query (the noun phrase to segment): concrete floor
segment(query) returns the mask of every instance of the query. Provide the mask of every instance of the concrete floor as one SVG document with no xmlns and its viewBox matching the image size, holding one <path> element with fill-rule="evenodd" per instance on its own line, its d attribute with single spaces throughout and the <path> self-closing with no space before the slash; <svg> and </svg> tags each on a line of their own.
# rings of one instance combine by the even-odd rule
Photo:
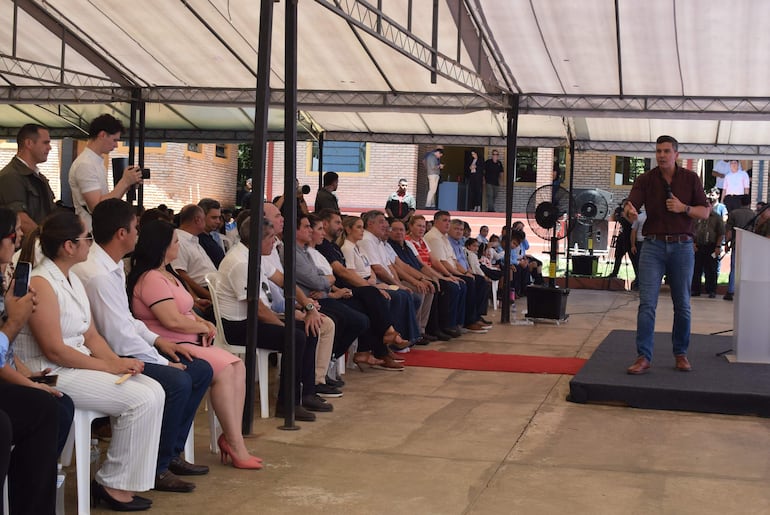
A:
<svg viewBox="0 0 770 515">
<path fill-rule="evenodd" d="M 570 376 L 463 371 L 410 367 L 404 373 L 348 370 L 344 398 L 331 400 L 336 410 L 292 432 L 277 430 L 280 419 L 257 419 L 247 445 L 267 463 L 262 471 L 242 471 L 220 465 L 216 456 L 209 453 L 207 415 L 201 411 L 196 421 L 196 462 L 211 465 L 211 474 L 195 479 L 197 490 L 191 494 L 150 493 L 156 514 L 336 513 L 341 514 L 607 514 L 770 513 L 770 458 L 770 421 L 765 419 L 573 404 L 566 401 Z M 610 330 L 635 328 L 636 300 L 635 294 L 573 290 L 568 300 L 569 321 L 563 325 L 496 326 L 486 335 L 468 335 L 448 343 L 432 344 L 429 348 L 463 351 L 589 357 Z M 708 333 L 732 327 L 732 304 L 718 299 L 693 298 L 693 332 Z M 671 330 L 671 300 L 664 294 L 659 305 L 658 330 Z M 74 469 L 68 476 L 68 513 L 74 513 Z M 656 366 L 670 366 L 667 349 L 659 349 Z M 628 342 L 629 365 L 635 356 L 633 342 Z"/>
</svg>

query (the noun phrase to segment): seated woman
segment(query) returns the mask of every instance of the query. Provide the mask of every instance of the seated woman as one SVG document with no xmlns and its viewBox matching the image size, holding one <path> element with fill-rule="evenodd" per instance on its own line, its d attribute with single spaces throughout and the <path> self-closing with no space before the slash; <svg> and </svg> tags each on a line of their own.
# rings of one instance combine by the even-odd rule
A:
<svg viewBox="0 0 770 515">
<path fill-rule="evenodd" d="M 58 375 L 57 389 L 70 396 L 76 408 L 104 412 L 112 418 L 112 438 L 105 460 L 95 476 L 91 489 L 95 502 L 104 500 L 111 509 L 122 511 L 136 511 L 148 509 L 152 502 L 134 493 L 153 488 L 165 393 L 157 382 L 141 374 L 144 365 L 140 360 L 116 356 L 92 324 L 89 301 L 82 284 L 76 275 L 70 272 L 71 267 L 87 258 L 92 237 L 86 233 L 81 219 L 72 212 L 58 211 L 50 215 L 25 241 L 21 261 L 33 260 L 38 238 L 44 258 L 32 271 L 31 285 L 38 299 L 38 305 L 14 343 L 16 355 L 33 370 L 55 368 Z M 123 384 L 115 384 L 121 376 L 129 376 Z"/>
<path fill-rule="evenodd" d="M 56 465 L 57 457 L 66 442 L 74 412 L 72 399 L 46 384 L 33 382 L 29 377 L 20 373 L 14 368 L 12 343 L 21 328 L 25 325 L 37 302 L 34 290 L 19 298 L 13 294 L 14 281 L 10 279 L 10 263 L 14 253 L 23 236 L 20 221 L 16 213 L 8 209 L 0 208 L 0 368 L 0 417 L 3 421 L 0 425 L 0 452 L 0 490 L 7 474 L 10 478 L 9 505 L 11 513 L 53 513 L 55 509 L 56 477 Z M 11 454 L 11 444 L 14 448 Z"/>
<path fill-rule="evenodd" d="M 131 271 L 127 277 L 127 290 L 132 311 L 135 317 L 144 322 L 151 331 L 176 343 L 182 343 L 192 356 L 206 361 L 211 365 L 214 375 L 211 384 L 211 402 L 223 429 L 218 441 L 223 464 L 230 457 L 235 468 L 262 469 L 262 459 L 249 454 L 240 431 L 245 399 L 245 367 L 240 358 L 220 348 L 211 346 L 216 330 L 214 325 L 198 316 L 193 310 L 194 300 L 169 264 L 177 257 L 179 242 L 173 226 L 161 219 L 142 224 L 134 253 L 131 260 Z"/>
<path fill-rule="evenodd" d="M 356 243 L 363 238 L 364 228 L 362 219 L 358 217 L 347 217 L 343 220 L 344 238 L 340 240 L 340 247 L 345 259 L 347 268 L 356 272 L 368 285 L 373 286 L 381 290 L 389 300 L 389 311 L 391 323 L 383 335 L 383 344 L 403 349 L 409 346 L 409 341 L 402 338 L 393 325 L 400 318 L 406 319 L 409 315 L 403 312 L 394 313 L 393 299 L 386 290 L 390 289 L 388 284 L 376 283 L 376 277 L 372 272 L 368 257 L 362 253 Z M 400 309 L 407 309 L 408 304 L 399 304 Z M 388 357 L 398 361 L 391 352 Z"/>
</svg>

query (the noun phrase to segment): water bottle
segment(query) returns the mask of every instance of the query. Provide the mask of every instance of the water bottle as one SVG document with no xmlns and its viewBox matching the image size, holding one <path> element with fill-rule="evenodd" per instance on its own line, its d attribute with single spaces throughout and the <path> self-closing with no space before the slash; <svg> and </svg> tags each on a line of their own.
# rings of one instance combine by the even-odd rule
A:
<svg viewBox="0 0 770 515">
<path fill-rule="evenodd" d="M 91 439 L 90 450 L 90 461 L 92 472 L 98 469 L 100 456 L 100 452 L 98 439 Z"/>
<path fill-rule="evenodd" d="M 60 462 L 57 466 L 56 496 L 56 506 L 55 511 L 56 515 L 65 515 L 65 502 L 64 498 L 65 486 L 65 482 L 66 474 L 63 469 Z"/>
</svg>

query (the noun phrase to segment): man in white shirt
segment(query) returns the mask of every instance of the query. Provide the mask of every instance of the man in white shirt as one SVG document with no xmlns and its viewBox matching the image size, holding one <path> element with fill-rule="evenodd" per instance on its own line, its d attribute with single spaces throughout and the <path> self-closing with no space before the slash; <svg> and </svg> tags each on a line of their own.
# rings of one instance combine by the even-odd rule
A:
<svg viewBox="0 0 770 515">
<path fill-rule="evenodd" d="M 724 203 L 727 208 L 728 212 L 741 207 L 741 196 L 750 192 L 750 178 L 746 172 L 741 168 L 738 160 L 730 160 L 730 173 L 726 174 L 724 180 Z"/>
<path fill-rule="evenodd" d="M 93 232 L 95 243 L 90 249 L 88 259 L 72 268 L 86 288 L 96 328 L 117 355 L 134 357 L 145 363 L 144 374 L 158 381 L 166 393 L 156 473 L 155 490 L 186 492 L 194 490 L 195 484 L 179 479 L 178 475 L 199 475 L 208 473 L 208 467 L 189 463 L 180 457 L 198 407 L 210 384 L 214 372 L 206 361 L 192 358 L 182 347 L 152 332 L 141 322 L 133 317 L 129 308 L 122 257 L 134 250 L 137 239 L 137 221 L 132 205 L 119 199 L 109 199 L 95 205 Z"/>
<path fill-rule="evenodd" d="M 107 174 L 104 168 L 104 156 L 116 148 L 124 128 L 119 120 L 108 114 L 103 114 L 92 121 L 89 127 L 89 139 L 86 147 L 75 160 L 72 164 L 69 173 L 69 183 L 76 213 L 82 218 L 87 230 L 91 230 L 92 222 L 91 212 L 99 202 L 108 198 L 122 198 L 132 185 L 142 182 L 142 173 L 139 167 L 133 166 L 125 169 L 120 179 L 113 190 L 109 191 L 107 180 Z"/>
<path fill-rule="evenodd" d="M 199 242 L 198 235 L 205 230 L 205 216 L 202 208 L 192 203 L 183 207 L 180 213 L 180 225 L 176 231 L 179 242 L 179 250 L 177 258 L 172 262 L 172 266 L 192 291 L 196 300 L 204 298 L 207 302 L 200 304 L 196 301 L 196 307 L 207 310 L 210 306 L 210 295 L 206 286 L 205 277 L 207 273 L 216 272 L 217 269 L 204 249 Z"/>
<path fill-rule="evenodd" d="M 391 311 L 396 329 L 410 342 L 424 344 L 421 340 L 424 328 L 417 319 L 418 313 L 425 314 L 425 320 L 426 324 L 430 311 L 430 303 L 427 304 L 425 313 L 421 310 L 425 302 L 425 294 L 429 292 L 422 284 L 418 290 L 415 280 L 406 275 L 399 275 L 399 268 L 395 265 L 398 258 L 392 248 L 386 243 L 389 230 L 389 225 L 382 211 L 373 210 L 363 214 L 362 218 L 365 229 L 363 238 L 356 244 L 363 254 L 368 257 L 372 271 L 376 275 L 378 283 L 385 283 L 390 285 L 391 297 Z M 415 281 L 410 288 L 408 284 L 409 280 Z M 429 302 L 433 302 L 431 293 Z"/>
<path fill-rule="evenodd" d="M 249 244 L 251 228 L 251 217 L 239 218 L 238 229 L 241 239 L 226 255 L 221 264 L 220 274 L 221 280 L 216 294 L 220 304 L 223 329 L 230 343 L 245 345 L 247 333 L 247 310 L 248 304 L 246 292 L 248 275 Z M 312 330 L 308 319 L 321 323 L 321 318 L 314 304 L 309 304 L 295 319 L 294 387 L 295 419 L 302 421 L 314 421 L 317 417 L 310 411 L 327 412 L 333 411 L 333 406 L 315 395 L 315 371 L 318 328 Z M 289 370 L 284 345 L 284 321 L 279 317 L 284 313 L 274 306 L 276 299 L 268 285 L 270 281 L 263 265 L 259 270 L 257 342 L 258 347 L 282 352 L 282 371 Z M 272 244 L 275 233 L 272 223 L 265 219 L 261 247 L 252 251 L 261 251 L 263 259 L 272 249 Z M 286 395 L 284 381 L 280 380 L 275 417 L 284 418 L 284 399 Z"/>
<path fill-rule="evenodd" d="M 723 160 L 719 160 L 714 163 L 711 176 L 715 177 L 715 186 L 719 191 L 720 199 L 724 198 L 723 197 L 724 181 L 725 176 L 730 172 L 730 166 L 728 161 Z"/>
<path fill-rule="evenodd" d="M 478 297 L 483 292 L 477 292 L 476 280 L 472 273 L 467 273 L 459 268 L 454 250 L 448 239 L 451 215 L 446 211 L 437 211 L 434 215 L 434 223 L 432 229 L 425 234 L 424 239 L 431 250 L 431 259 L 433 266 L 440 270 L 447 270 L 451 275 L 460 279 L 466 284 L 467 289 L 464 309 L 465 315 L 463 329 L 467 332 L 483 333 L 490 327 L 482 321 L 481 314 L 478 309 Z"/>
</svg>

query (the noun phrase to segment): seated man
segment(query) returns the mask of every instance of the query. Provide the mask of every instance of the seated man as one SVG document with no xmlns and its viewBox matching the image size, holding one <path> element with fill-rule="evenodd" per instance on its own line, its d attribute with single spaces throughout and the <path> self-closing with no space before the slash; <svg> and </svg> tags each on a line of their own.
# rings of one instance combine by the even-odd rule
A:
<svg viewBox="0 0 770 515">
<path fill-rule="evenodd" d="M 391 297 L 390 310 L 396 329 L 410 342 L 415 343 L 420 339 L 422 327 L 418 321 L 418 312 L 429 315 L 432 296 L 424 287 L 418 288 L 413 285 L 411 289 L 406 281 L 412 278 L 408 275 L 401 277 L 395 265 L 397 257 L 386 242 L 389 226 L 385 217 L 381 211 L 373 210 L 362 215 L 365 230 L 362 239 L 356 243 L 362 254 L 368 257 L 369 263 L 378 283 L 390 285 Z M 430 294 L 430 298 L 426 304 L 425 299 L 426 292 Z M 423 310 L 424 304 L 428 308 Z"/>
<path fill-rule="evenodd" d="M 196 205 L 190 204 L 183 207 L 180 213 L 179 227 L 176 231 L 179 242 L 179 250 L 177 258 L 172 262 L 172 266 L 179 275 L 185 281 L 186 285 L 191 292 L 196 302 L 196 307 L 203 309 L 210 309 L 210 295 L 207 289 L 205 278 L 206 274 L 218 270 L 199 242 L 198 236 L 204 232 L 206 223 L 203 209 Z M 205 302 L 199 303 L 202 298 Z"/>
<path fill-rule="evenodd" d="M 248 305 L 246 291 L 248 272 L 249 239 L 251 228 L 251 217 L 240 218 L 239 232 L 241 240 L 225 257 L 221 265 L 222 280 L 217 293 L 220 300 L 223 327 L 228 341 L 245 344 L 247 332 L 247 311 Z M 315 364 L 317 337 L 306 327 L 308 317 L 321 322 L 314 304 L 306 306 L 304 313 L 298 311 L 296 319 L 294 364 L 295 370 L 295 419 L 302 421 L 313 421 L 317 418 L 311 411 L 332 411 L 332 406 L 315 395 Z M 269 280 L 261 266 L 259 282 L 257 347 L 282 352 L 282 371 L 288 370 L 287 355 L 284 351 L 284 323 L 273 305 L 275 299 L 268 284 Z M 260 252 L 265 256 L 272 250 L 275 233 L 271 223 L 265 219 Z M 284 418 L 284 400 L 287 394 L 284 388 L 284 380 L 280 381 L 275 417 Z"/>
<path fill-rule="evenodd" d="M 394 263 L 402 277 L 407 277 L 411 286 L 419 292 L 421 285 L 425 292 L 425 297 L 419 313 L 419 321 L 422 334 L 417 344 L 426 344 L 439 339 L 435 334 L 440 332 L 438 325 L 439 295 L 439 279 L 432 274 L 432 270 L 421 262 L 413 245 L 405 240 L 406 230 L 404 222 L 400 220 L 393 220 L 390 225 L 388 242 L 397 257 Z"/>
<path fill-rule="evenodd" d="M 225 247 L 219 229 L 222 224 L 222 218 L 221 205 L 217 200 L 209 198 L 203 198 L 198 202 L 198 206 L 202 208 L 204 213 L 204 230 L 198 234 L 199 243 L 211 260 L 214 266 L 218 268 L 225 254 Z"/>
<path fill-rule="evenodd" d="M 319 244 L 323 239 L 323 227 L 319 218 L 314 215 L 303 215 L 299 216 L 296 236 L 295 259 L 295 275 L 297 286 L 307 295 L 318 302 L 322 313 L 334 321 L 334 341 L 333 350 L 330 357 L 335 359 L 345 354 L 351 345 L 369 326 L 369 320 L 365 315 L 351 308 L 339 300 L 344 297 L 352 297 L 352 290 L 334 288 L 335 279 L 330 266 L 323 256 L 314 249 L 316 240 Z M 328 381 L 326 374 L 329 363 L 323 361 L 328 357 L 317 351 L 316 368 L 316 393 L 322 397 L 341 397 L 343 393 L 331 384 L 339 381 Z"/>
<path fill-rule="evenodd" d="M 134 318 L 129 308 L 122 257 L 134 250 L 137 240 L 137 222 L 133 206 L 122 200 L 113 198 L 102 201 L 93 209 L 93 233 L 95 244 L 91 246 L 87 260 L 74 266 L 73 270 L 84 284 L 91 306 L 95 326 L 116 354 L 135 358 L 145 362 L 143 373 L 159 382 L 166 394 L 157 460 L 155 490 L 189 493 L 195 484 L 179 479 L 178 475 L 199 475 L 208 473 L 208 466 L 190 464 L 180 456 L 199 405 L 209 386 L 214 371 L 206 361 L 194 358 L 180 346 L 152 332 L 141 322 Z"/>
<path fill-rule="evenodd" d="M 465 332 L 483 333 L 487 332 L 488 323 L 482 319 L 482 315 L 486 309 L 486 300 L 481 304 L 479 297 L 485 298 L 486 291 L 481 289 L 486 287 L 483 277 L 480 282 L 458 262 L 456 254 L 449 238 L 450 222 L 450 214 L 446 211 L 437 211 L 434 216 L 434 226 L 424 237 L 431 250 L 431 258 L 435 267 L 439 264 L 451 274 L 464 282 L 466 286 L 465 319 L 463 328 Z M 458 240 L 462 235 L 462 221 L 459 226 Z"/>
<path fill-rule="evenodd" d="M 450 222 L 450 230 L 447 236 L 455 256 L 455 266 L 459 272 L 469 278 L 473 279 L 474 283 L 473 287 L 475 291 L 476 307 L 476 312 L 479 317 L 480 323 L 485 329 L 491 327 L 491 323 L 481 316 L 487 314 L 489 291 L 484 275 L 475 274 L 471 269 L 469 261 L 464 246 L 464 232 L 467 231 L 465 222 L 455 219 Z M 472 328 L 465 327 L 470 330 Z"/>
</svg>

